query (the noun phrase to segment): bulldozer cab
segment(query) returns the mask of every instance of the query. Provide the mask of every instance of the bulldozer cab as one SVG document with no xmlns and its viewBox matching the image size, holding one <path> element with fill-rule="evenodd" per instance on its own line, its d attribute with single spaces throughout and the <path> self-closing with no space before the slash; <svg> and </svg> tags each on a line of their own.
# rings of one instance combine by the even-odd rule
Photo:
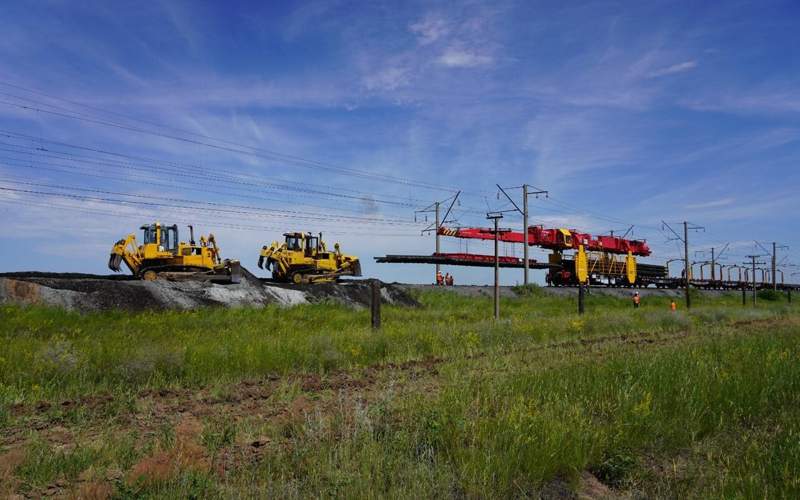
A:
<svg viewBox="0 0 800 500">
<path fill-rule="evenodd" d="M 319 238 L 310 234 L 298 233 L 285 233 L 285 239 L 286 249 L 290 251 L 303 252 L 304 257 L 313 257 L 319 251 Z"/>
<path fill-rule="evenodd" d="M 145 245 L 150 244 L 158 245 L 159 251 L 166 251 L 175 254 L 178 250 L 178 244 L 179 238 L 177 225 L 169 226 L 161 226 L 160 224 L 142 225 L 143 235 L 143 242 Z"/>
<path fill-rule="evenodd" d="M 298 251 L 302 250 L 302 235 L 297 233 L 285 233 L 286 240 L 285 242 L 287 250 Z"/>
<path fill-rule="evenodd" d="M 318 250 L 318 237 L 308 235 L 306 238 L 305 252 L 305 256 L 310 257 L 314 256 Z"/>
</svg>

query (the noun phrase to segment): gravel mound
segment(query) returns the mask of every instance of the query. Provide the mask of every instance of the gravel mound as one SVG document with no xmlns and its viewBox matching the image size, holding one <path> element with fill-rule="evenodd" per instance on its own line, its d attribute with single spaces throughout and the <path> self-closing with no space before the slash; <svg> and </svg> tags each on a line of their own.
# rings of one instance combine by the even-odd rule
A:
<svg viewBox="0 0 800 500">
<path fill-rule="evenodd" d="M 243 268 L 243 278 L 239 284 L 220 284 L 198 281 L 171 281 L 165 280 L 143 281 L 126 276 L 110 276 L 64 273 L 10 273 L 0 274 L 0 303 L 49 305 L 76 311 L 170 309 L 187 310 L 210 306 L 235 307 L 260 307 L 270 304 L 286 306 L 314 303 L 334 303 L 356 308 L 369 307 L 371 296 L 370 281 L 353 281 L 299 286 L 275 283 L 260 279 Z M 419 305 L 403 288 L 394 285 L 381 283 L 381 303 L 409 306 Z"/>
</svg>

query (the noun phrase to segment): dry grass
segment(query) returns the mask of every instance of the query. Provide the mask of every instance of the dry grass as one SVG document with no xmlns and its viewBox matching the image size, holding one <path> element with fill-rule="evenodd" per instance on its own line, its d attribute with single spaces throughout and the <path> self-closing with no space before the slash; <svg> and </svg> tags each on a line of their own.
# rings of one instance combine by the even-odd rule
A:
<svg viewBox="0 0 800 500">
<path fill-rule="evenodd" d="M 0 454 L 0 495 L 11 495 L 16 489 L 19 483 L 19 479 L 15 475 L 15 470 L 26 460 L 26 451 L 21 448 L 14 448 L 4 453 Z"/>
<path fill-rule="evenodd" d="M 88 482 L 82 483 L 74 494 L 74 499 L 89 500 L 109 500 L 114 494 L 114 487 L 106 481 L 90 481 Z"/>
<path fill-rule="evenodd" d="M 151 487 L 171 480 L 185 472 L 206 473 L 211 470 L 211 462 L 200 441 L 203 425 L 199 420 L 190 416 L 184 416 L 175 428 L 175 443 L 171 448 L 157 451 L 153 454 L 143 458 L 133 466 L 127 477 L 128 485 L 134 487 Z"/>
</svg>

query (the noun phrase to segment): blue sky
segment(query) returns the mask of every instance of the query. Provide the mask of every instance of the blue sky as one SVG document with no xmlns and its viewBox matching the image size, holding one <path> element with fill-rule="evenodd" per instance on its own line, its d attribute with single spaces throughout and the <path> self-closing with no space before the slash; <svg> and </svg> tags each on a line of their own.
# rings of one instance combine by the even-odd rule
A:
<svg viewBox="0 0 800 500">
<path fill-rule="evenodd" d="M 798 231 L 800 136 L 800 5 L 796 2 L 339 2 L 148 2 L 137 4 L 54 2 L 4 2 L 0 7 L 0 173 L 3 261 L 0 270 L 52 270 L 104 272 L 111 243 L 150 219 L 194 223 L 198 230 L 216 232 L 224 253 L 255 269 L 258 249 L 287 230 L 321 231 L 361 257 L 367 274 L 390 280 L 429 281 L 430 266 L 374 265 L 371 257 L 388 253 L 431 253 L 434 239 L 419 233 L 427 224 L 413 210 L 464 191 L 453 215 L 463 225 L 486 225 L 484 211 L 510 206 L 497 198 L 496 182 L 509 187 L 526 182 L 550 191 L 551 199 L 532 200 L 532 223 L 571 227 L 600 233 L 634 226 L 633 235 L 650 241 L 656 263 L 679 254 L 659 223 L 689 220 L 707 229 L 693 236 L 693 251 L 730 244 L 726 256 L 731 264 L 756 251 L 754 240 L 785 244 L 778 260 L 800 264 Z M 453 269 L 459 282 L 489 282 L 491 270 Z M 443 239 L 443 251 L 467 250 L 464 242 Z M 472 242 L 468 251 L 490 254 L 491 246 Z M 520 271 L 503 271 L 506 284 L 521 280 Z M 519 227 L 520 218 L 509 215 L 503 225 Z"/>
</svg>

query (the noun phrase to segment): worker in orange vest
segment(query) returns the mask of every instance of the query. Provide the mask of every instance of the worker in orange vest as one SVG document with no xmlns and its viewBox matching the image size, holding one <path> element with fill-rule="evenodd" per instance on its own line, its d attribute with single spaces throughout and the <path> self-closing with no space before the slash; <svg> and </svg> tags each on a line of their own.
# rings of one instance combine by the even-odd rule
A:
<svg viewBox="0 0 800 500">
<path fill-rule="evenodd" d="M 677 310 L 677 306 L 675 301 L 673 298 L 671 301 L 670 308 L 672 312 L 675 312 Z"/>
<path fill-rule="evenodd" d="M 443 284 L 443 276 L 441 272 L 439 271 L 437 271 L 436 276 L 436 283 L 438 286 L 442 286 Z"/>
<path fill-rule="evenodd" d="M 640 297 L 638 292 L 635 292 L 632 298 L 634 308 L 639 308 L 640 304 Z"/>
</svg>

